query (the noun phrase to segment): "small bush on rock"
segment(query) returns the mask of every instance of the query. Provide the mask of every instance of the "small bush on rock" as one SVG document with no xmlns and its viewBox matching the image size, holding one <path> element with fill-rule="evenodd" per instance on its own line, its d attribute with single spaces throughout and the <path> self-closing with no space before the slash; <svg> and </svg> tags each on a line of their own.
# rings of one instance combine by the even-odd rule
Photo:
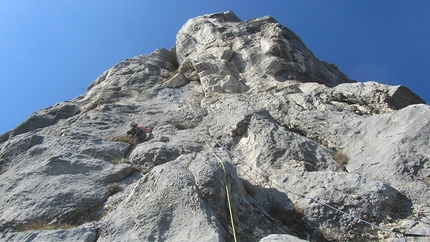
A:
<svg viewBox="0 0 430 242">
<path fill-rule="evenodd" d="M 115 182 L 116 183 L 109 184 L 106 188 L 106 194 L 107 196 L 111 196 L 118 192 L 122 191 L 123 189 L 123 188 L 119 183 Z"/>
<path fill-rule="evenodd" d="M 64 224 L 48 223 L 45 221 L 34 221 L 36 222 L 28 223 L 24 223 L 20 224 L 17 228 L 14 229 L 15 232 L 25 231 L 38 230 L 52 230 L 65 229 L 69 229 L 75 227 L 74 225 L 70 224 Z"/>
<path fill-rule="evenodd" d="M 160 82 L 159 80 L 159 83 L 163 83 L 171 79 L 178 73 L 179 73 L 179 70 L 177 69 L 172 72 L 169 72 L 160 74 L 160 76 L 164 78 L 164 80 L 163 78 Z"/>
<path fill-rule="evenodd" d="M 334 159 L 337 163 L 340 169 L 343 169 L 341 170 L 346 171 L 346 164 L 348 163 L 349 159 L 347 155 L 340 150 L 336 150 L 336 151 L 333 156 Z"/>
<path fill-rule="evenodd" d="M 104 140 L 108 141 L 119 142 L 123 142 L 131 144 L 135 144 L 135 142 L 131 137 L 123 135 L 118 135 L 120 136 L 115 136 L 109 137 Z"/>
<path fill-rule="evenodd" d="M 178 121 L 173 121 L 172 124 L 179 130 L 184 130 L 188 128 L 182 123 L 184 122 Z"/>
</svg>

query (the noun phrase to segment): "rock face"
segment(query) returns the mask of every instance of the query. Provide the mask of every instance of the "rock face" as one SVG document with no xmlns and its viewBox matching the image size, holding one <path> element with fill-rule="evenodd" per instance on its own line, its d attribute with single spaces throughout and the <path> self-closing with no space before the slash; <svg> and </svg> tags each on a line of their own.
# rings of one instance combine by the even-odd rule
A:
<svg viewBox="0 0 430 242">
<path fill-rule="evenodd" d="M 294 33 L 269 16 L 241 22 L 231 11 L 201 16 L 188 21 L 177 34 L 176 46 L 170 50 L 159 49 L 148 55 L 140 55 L 117 64 L 98 77 L 83 95 L 35 113 L 13 130 L 0 137 L 0 241 L 235 241 L 391 241 L 403 237 L 402 233 L 417 234 L 430 234 L 430 190 L 429 108 L 422 99 L 403 86 L 389 86 L 375 82 L 359 83 L 350 80 L 334 65 L 318 60 Z M 140 144 L 131 144 L 123 137 L 131 120 L 153 128 L 152 139 Z"/>
</svg>

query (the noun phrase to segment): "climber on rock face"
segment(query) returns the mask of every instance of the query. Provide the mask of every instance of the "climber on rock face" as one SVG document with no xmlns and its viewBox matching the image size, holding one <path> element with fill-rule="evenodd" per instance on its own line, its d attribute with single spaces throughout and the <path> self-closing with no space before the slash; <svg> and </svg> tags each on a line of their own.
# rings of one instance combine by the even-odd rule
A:
<svg viewBox="0 0 430 242">
<path fill-rule="evenodd" d="M 136 122 L 132 121 L 131 123 L 130 121 L 130 129 L 131 130 L 127 131 L 127 137 L 130 137 L 133 144 L 136 144 L 141 143 L 145 141 L 147 137 L 146 133 Z"/>
</svg>

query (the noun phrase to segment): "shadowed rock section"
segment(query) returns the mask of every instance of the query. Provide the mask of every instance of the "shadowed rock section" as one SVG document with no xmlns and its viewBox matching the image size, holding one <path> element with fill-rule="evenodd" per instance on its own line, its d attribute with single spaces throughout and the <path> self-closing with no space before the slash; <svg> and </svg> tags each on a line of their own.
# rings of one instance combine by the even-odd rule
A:
<svg viewBox="0 0 430 242">
<path fill-rule="evenodd" d="M 0 136 L 0 228 L 2 241 L 196 241 L 232 241 L 236 235 L 238 241 L 389 241 L 396 239 L 395 233 L 430 234 L 429 217 L 430 153 L 429 149 L 430 107 L 420 98 L 404 86 L 390 86 L 375 82 L 360 83 L 350 80 L 336 66 L 317 59 L 298 36 L 271 17 L 264 17 L 243 21 L 231 12 L 204 15 L 191 19 L 178 31 L 175 47 L 124 60 L 103 73 L 91 84 L 83 95 L 38 111 L 14 129 Z M 125 136 L 130 120 L 152 128 L 151 139 L 135 145 Z M 335 211 L 333 207 L 387 230 L 382 230 Z"/>
</svg>

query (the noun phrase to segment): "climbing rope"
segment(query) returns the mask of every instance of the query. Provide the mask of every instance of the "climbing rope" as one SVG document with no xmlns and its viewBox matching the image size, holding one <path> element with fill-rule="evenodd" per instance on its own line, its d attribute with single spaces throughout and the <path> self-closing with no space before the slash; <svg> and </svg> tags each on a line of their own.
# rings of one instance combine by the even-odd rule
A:
<svg viewBox="0 0 430 242">
<path fill-rule="evenodd" d="M 198 134 L 197 135 L 198 137 L 204 141 L 207 146 L 218 160 L 221 164 L 224 174 L 224 180 L 226 192 L 228 206 L 230 217 L 232 229 L 233 237 L 234 237 L 234 241 L 237 242 L 235 229 L 233 216 L 231 203 L 230 198 L 230 194 L 227 181 L 227 173 L 225 168 L 224 163 L 221 158 L 217 155 L 207 141 L 207 140 Z"/>
<path fill-rule="evenodd" d="M 316 198 L 307 195 L 299 190 L 293 191 L 278 183 L 270 180 L 268 172 L 265 172 L 259 168 L 250 165 L 245 161 L 230 151 L 218 142 L 211 137 L 206 136 L 227 152 L 239 160 L 243 164 L 249 167 L 256 172 L 264 177 L 266 180 L 271 182 L 272 184 L 285 191 L 296 195 L 302 197 L 309 199 L 319 204 L 329 208 L 341 214 L 352 218 L 358 221 L 366 224 L 377 229 L 393 234 L 402 242 L 404 241 L 399 234 L 386 228 L 379 226 L 375 224 L 362 219 L 356 216 L 343 211 Z M 204 140 L 208 146 L 208 142 L 199 135 L 198 136 Z M 407 233 L 402 235 L 407 236 Z"/>
</svg>

